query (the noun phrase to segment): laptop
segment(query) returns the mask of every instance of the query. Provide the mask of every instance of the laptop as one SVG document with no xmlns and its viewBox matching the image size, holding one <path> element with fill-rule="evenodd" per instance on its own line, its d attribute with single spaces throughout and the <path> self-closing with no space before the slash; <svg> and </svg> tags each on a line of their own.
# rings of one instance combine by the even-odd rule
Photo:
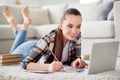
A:
<svg viewBox="0 0 120 80">
<path fill-rule="evenodd" d="M 115 41 L 113 42 L 105 42 L 95 43 L 92 45 L 92 49 L 90 57 L 90 59 L 87 72 L 88 74 L 92 74 L 99 73 L 111 70 L 114 70 L 115 68 L 117 56 L 118 53 L 119 41 Z"/>
</svg>

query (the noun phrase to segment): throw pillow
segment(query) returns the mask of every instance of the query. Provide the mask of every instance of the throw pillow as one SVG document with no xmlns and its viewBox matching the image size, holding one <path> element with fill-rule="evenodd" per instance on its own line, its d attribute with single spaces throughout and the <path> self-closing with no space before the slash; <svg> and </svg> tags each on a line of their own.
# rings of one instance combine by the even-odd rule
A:
<svg viewBox="0 0 120 80">
<path fill-rule="evenodd" d="M 3 9 L 4 11 L 5 7 L 6 6 L 0 5 L 0 24 L 7 24 L 8 23 L 3 14 L 2 11 Z"/>
<path fill-rule="evenodd" d="M 36 8 L 32 9 L 30 9 L 30 16 L 32 20 L 32 25 L 37 25 L 46 24 L 50 24 L 50 22 L 48 14 L 48 9 Z"/>
<path fill-rule="evenodd" d="M 85 21 L 91 21 L 91 16 L 93 13 L 93 12 L 96 8 L 101 2 L 102 1 L 97 1 L 95 2 L 83 4 L 78 3 L 76 4 L 70 4 L 69 3 L 68 8 L 75 8 L 79 10 L 81 12 L 82 16 L 82 20 Z"/>
<path fill-rule="evenodd" d="M 59 23 L 62 16 L 67 7 L 67 4 L 61 4 L 57 5 L 47 5 L 42 7 L 49 10 L 49 12 L 50 20 L 52 24 L 54 24 Z"/>
<path fill-rule="evenodd" d="M 106 2 L 102 3 L 98 6 L 93 14 L 92 19 L 95 20 L 107 20 L 107 16 L 110 11 L 113 7 L 113 5 L 114 1 L 109 1 L 111 2 Z"/>
<path fill-rule="evenodd" d="M 22 10 L 24 6 L 20 6 L 12 5 L 7 5 L 6 8 L 11 11 L 14 16 L 15 20 L 16 20 L 17 24 L 22 24 L 23 22 L 23 17 L 21 12 L 21 8 Z"/>
<path fill-rule="evenodd" d="M 113 17 L 114 13 L 113 15 L 113 8 L 109 13 L 107 17 L 107 20 L 109 20 L 113 21 L 114 19 L 114 15 Z"/>
<path fill-rule="evenodd" d="M 116 1 L 120 1 L 118 0 L 102 0 L 103 4 L 105 2 Z"/>
</svg>

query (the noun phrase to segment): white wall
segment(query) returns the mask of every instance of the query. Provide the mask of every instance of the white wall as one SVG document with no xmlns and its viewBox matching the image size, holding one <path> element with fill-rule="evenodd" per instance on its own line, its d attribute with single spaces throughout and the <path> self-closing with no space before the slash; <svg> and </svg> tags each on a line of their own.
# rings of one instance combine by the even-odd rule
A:
<svg viewBox="0 0 120 80">
<path fill-rule="evenodd" d="M 99 0 L 80 0 L 80 2 L 81 4 L 90 3 L 98 1 L 101 1 Z"/>
<path fill-rule="evenodd" d="M 20 4 L 27 5 L 42 5 L 55 4 L 68 3 L 78 3 L 80 1 L 78 0 L 18 0 L 22 3 Z M 15 1 L 17 0 L 5 0 L 6 4 L 15 4 Z"/>
</svg>

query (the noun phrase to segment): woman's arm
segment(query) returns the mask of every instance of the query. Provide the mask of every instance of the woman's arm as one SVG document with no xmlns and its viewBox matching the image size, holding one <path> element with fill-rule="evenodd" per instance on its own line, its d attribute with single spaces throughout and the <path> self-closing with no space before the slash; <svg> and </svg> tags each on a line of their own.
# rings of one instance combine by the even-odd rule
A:
<svg viewBox="0 0 120 80">
<path fill-rule="evenodd" d="M 30 62 L 26 67 L 27 70 L 39 70 L 48 71 L 48 68 L 50 64 L 43 64 Z"/>
<path fill-rule="evenodd" d="M 37 61 L 42 57 L 40 56 L 44 55 L 44 53 L 48 50 L 50 46 L 47 44 L 50 44 L 51 40 L 50 42 L 50 36 L 46 36 L 42 38 L 41 38 L 35 47 L 31 50 L 30 54 L 27 58 L 22 61 L 22 66 L 24 69 L 31 70 L 43 70 L 47 71 L 45 70 L 52 71 L 58 71 L 62 69 L 63 68 L 63 64 L 62 63 L 58 61 L 54 61 L 50 64 L 45 64 L 37 63 Z"/>
<path fill-rule="evenodd" d="M 32 62 L 36 63 L 41 57 L 41 56 L 45 54 L 43 53 L 47 50 L 46 46 L 48 46 L 45 39 L 41 38 L 35 47 L 30 51 L 30 55 L 23 60 L 22 63 L 22 67 L 25 69 L 27 69 L 27 65 Z M 49 40 L 48 38 L 47 40 Z M 45 45 L 45 43 L 46 43 L 46 44 Z M 29 46 L 29 45 L 28 44 L 28 46 Z"/>
<path fill-rule="evenodd" d="M 62 63 L 57 61 L 54 61 L 50 64 L 43 64 L 30 62 L 26 67 L 27 70 L 32 70 L 37 71 L 35 70 L 46 71 L 55 72 L 56 71 L 60 71 L 63 67 Z"/>
</svg>

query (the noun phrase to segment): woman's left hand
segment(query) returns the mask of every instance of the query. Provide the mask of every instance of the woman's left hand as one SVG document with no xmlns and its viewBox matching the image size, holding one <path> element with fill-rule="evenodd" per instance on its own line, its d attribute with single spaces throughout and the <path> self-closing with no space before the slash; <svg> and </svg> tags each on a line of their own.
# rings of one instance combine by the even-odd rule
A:
<svg viewBox="0 0 120 80">
<path fill-rule="evenodd" d="M 84 61 L 79 58 L 78 58 L 72 62 L 71 65 L 72 67 L 77 68 L 84 68 L 84 67 L 89 65 L 86 63 L 84 62 L 86 61 Z"/>
</svg>

